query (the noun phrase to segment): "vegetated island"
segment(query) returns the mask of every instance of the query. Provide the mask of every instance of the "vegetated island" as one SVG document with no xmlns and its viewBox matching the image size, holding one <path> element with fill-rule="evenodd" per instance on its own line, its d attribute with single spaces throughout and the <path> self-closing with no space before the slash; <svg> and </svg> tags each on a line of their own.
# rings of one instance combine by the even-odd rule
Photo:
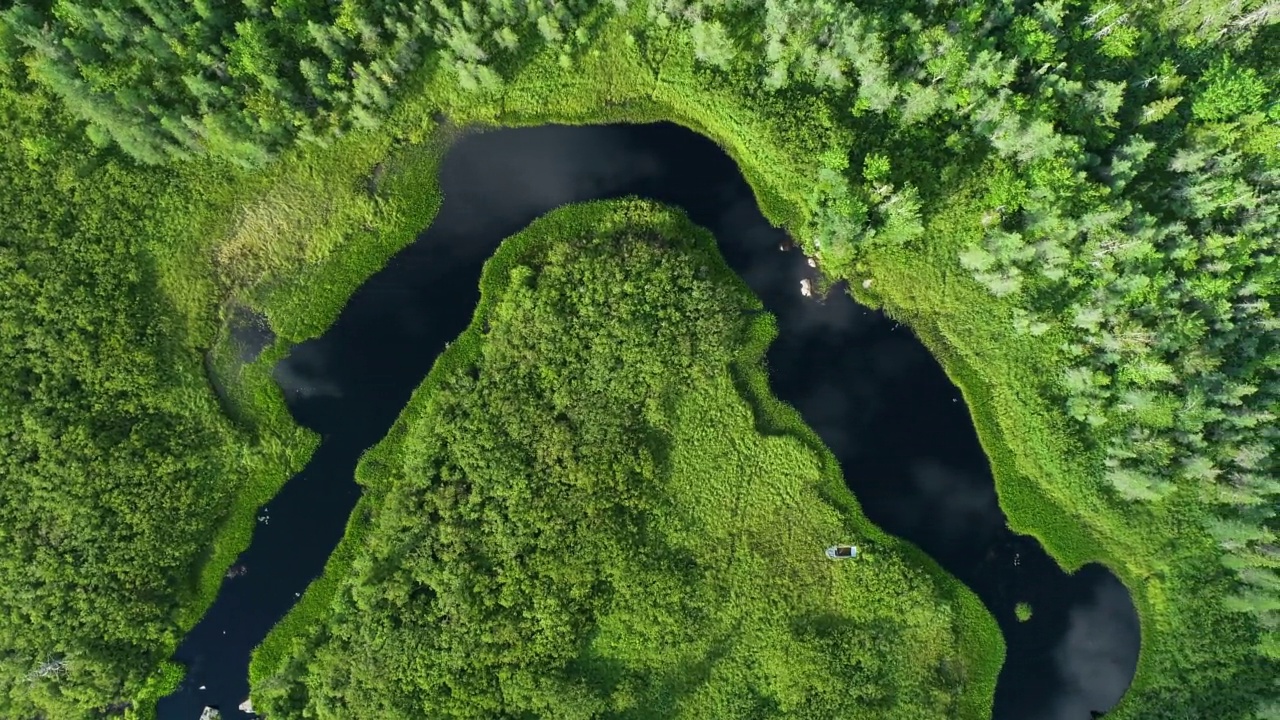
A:
<svg viewBox="0 0 1280 720">
<path fill-rule="evenodd" d="M 1015 615 L 1019 622 L 1028 622 L 1033 616 L 1033 609 L 1032 605 L 1026 602 L 1018 602 L 1015 606 Z"/>
<path fill-rule="evenodd" d="M 965 394 L 1013 529 L 1032 534 L 1068 569 L 1102 561 L 1126 583 L 1142 619 L 1143 648 L 1132 687 L 1109 719 L 1280 717 L 1280 546 L 1277 542 L 1277 237 L 1280 233 L 1280 18 L 1273 2 L 1085 1 L 860 4 L 815 0 L 751 3 L 561 0 L 510 13 L 506 4 L 244 3 L 109 0 L 94 8 L 65 1 L 15 4 L 0 13 L 0 274 L 0 510 L 0 715 L 87 718 L 122 708 L 139 715 L 182 676 L 165 658 L 208 606 L 250 534 L 257 509 L 301 466 L 316 439 L 292 424 L 268 372 L 288 344 L 319 334 L 357 286 L 429 221 L 436 205 L 431 165 L 447 139 L 432 120 L 495 124 L 674 120 L 717 140 L 738 162 L 769 218 L 789 231 L 828 275 L 912 326 Z M 264 311 L 281 342 L 249 366 L 236 367 L 220 324 L 233 301 Z M 216 407 L 204 370 L 208 349 L 227 390 L 227 412 Z"/>
<path fill-rule="evenodd" d="M 483 269 L 481 302 L 467 331 L 442 354 L 385 440 L 364 455 L 357 473 L 366 493 L 325 573 L 254 654 L 253 706 L 272 718 L 516 717 L 776 717 L 987 718 L 1004 647 L 994 621 L 970 591 L 910 546 L 886 535 L 861 516 L 832 456 L 794 410 L 770 395 L 761 361 L 777 328 L 746 285 L 723 263 L 712 236 L 676 211 L 639 200 L 576 204 L 552 212 L 505 242 Z M 860 547 L 855 560 L 829 560 L 824 549 L 851 540 Z"/>
</svg>

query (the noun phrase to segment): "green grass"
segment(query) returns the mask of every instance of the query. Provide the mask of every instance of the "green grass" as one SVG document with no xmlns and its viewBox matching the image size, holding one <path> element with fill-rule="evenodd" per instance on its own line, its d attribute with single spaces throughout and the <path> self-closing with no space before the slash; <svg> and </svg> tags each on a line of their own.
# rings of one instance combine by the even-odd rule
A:
<svg viewBox="0 0 1280 720">
<path fill-rule="evenodd" d="M 838 474 L 832 475 L 826 449 L 815 453 L 807 431 L 784 434 L 760 434 L 753 416 L 765 412 L 738 395 L 729 377 L 720 377 L 705 386 L 693 387 L 680 406 L 673 460 L 672 491 L 680 505 L 694 508 L 682 529 L 690 546 L 710 556 L 719 547 L 734 547 L 725 570 L 733 601 L 749 605 L 743 613 L 766 614 L 749 600 L 760 598 L 780 599 L 789 608 L 813 607 L 809 612 L 863 615 L 867 622 L 885 615 L 893 585 L 917 580 L 915 568 L 926 568 L 933 582 L 936 603 L 949 617 L 944 626 L 932 621 L 903 645 L 912 647 L 945 645 L 955 648 L 964 679 L 954 718 L 987 718 L 1004 648 L 997 626 L 975 596 L 912 547 L 892 540 L 862 516 Z M 864 548 L 858 560 L 832 562 L 819 553 L 825 545 L 853 540 Z M 746 650 L 767 662 L 786 663 L 785 644 L 762 639 L 762 645 Z M 771 625 L 768 616 L 744 620 L 744 624 Z M 911 655 L 896 648 L 878 648 L 877 653 Z M 772 424 L 800 429 L 775 414 Z M 924 667 L 931 664 L 927 657 L 915 656 Z"/>
</svg>

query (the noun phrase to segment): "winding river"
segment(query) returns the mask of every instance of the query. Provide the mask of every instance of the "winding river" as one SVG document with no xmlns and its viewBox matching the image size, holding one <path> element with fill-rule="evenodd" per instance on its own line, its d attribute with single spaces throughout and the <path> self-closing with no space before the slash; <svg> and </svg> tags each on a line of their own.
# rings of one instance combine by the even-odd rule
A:
<svg viewBox="0 0 1280 720">
<path fill-rule="evenodd" d="M 1094 566 L 1066 575 L 1033 539 L 1011 533 L 996 499 L 990 470 L 959 392 L 908 328 L 856 304 L 841 290 L 823 299 L 802 297 L 799 282 L 814 272 L 797 251 L 780 252 L 787 235 L 765 221 L 734 162 L 710 140 L 672 124 L 581 127 L 549 126 L 465 134 L 452 146 L 440 169 L 445 202 L 433 225 L 355 292 L 337 321 L 322 337 L 300 344 L 274 370 L 294 418 L 322 435 L 323 442 L 307 466 L 262 510 L 251 547 L 237 561 L 245 573 L 226 581 L 215 604 L 179 648 L 175 657 L 190 668 L 181 689 L 159 703 L 159 720 L 195 720 L 206 705 L 219 707 L 226 718 L 245 717 L 235 709 L 247 696 L 248 654 L 323 567 L 359 494 L 352 474 L 361 452 L 381 439 L 442 348 L 465 328 L 478 300 L 479 269 L 503 239 L 558 205 L 585 200 L 636 195 L 679 206 L 717 237 L 724 257 L 779 319 L 780 335 L 767 354 L 773 391 L 796 408 L 834 451 L 867 515 L 887 531 L 911 540 L 977 593 L 998 620 L 1009 650 L 997 687 L 994 720 L 1088 720 L 1115 705 L 1134 676 L 1139 646 L 1138 619 L 1126 589 L 1105 568 Z M 1029 602 L 1035 613 L 1026 623 L 1014 617 L 1015 603 Z"/>
</svg>

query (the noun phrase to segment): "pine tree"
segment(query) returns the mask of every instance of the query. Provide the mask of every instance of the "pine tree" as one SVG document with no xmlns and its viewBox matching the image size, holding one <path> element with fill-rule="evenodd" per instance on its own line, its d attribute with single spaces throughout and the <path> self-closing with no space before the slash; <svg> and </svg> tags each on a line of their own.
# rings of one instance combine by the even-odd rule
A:
<svg viewBox="0 0 1280 720">
<path fill-rule="evenodd" d="M 727 67 L 736 52 L 723 24 L 718 21 L 711 20 L 693 24 L 692 35 L 696 57 L 699 61 L 721 68 Z"/>
</svg>

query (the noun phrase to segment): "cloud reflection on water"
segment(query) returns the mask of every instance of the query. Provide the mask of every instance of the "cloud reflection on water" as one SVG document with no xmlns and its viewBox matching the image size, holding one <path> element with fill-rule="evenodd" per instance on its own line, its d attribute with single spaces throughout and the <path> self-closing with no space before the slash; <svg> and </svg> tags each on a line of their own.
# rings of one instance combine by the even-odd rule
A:
<svg viewBox="0 0 1280 720">
<path fill-rule="evenodd" d="M 274 378 L 286 396 L 295 396 L 303 398 L 311 398 L 322 397 L 337 398 L 343 395 L 341 388 L 328 372 L 328 357 L 318 341 L 311 341 L 294 346 L 289 355 L 277 363 L 273 370 Z"/>
<path fill-rule="evenodd" d="M 991 480 L 926 457 L 912 459 L 905 481 L 909 487 L 895 507 L 899 523 L 917 528 L 917 533 L 940 535 L 943 542 L 964 542 L 985 546 L 997 535 L 1004 524 L 1004 517 L 998 506 Z"/>
<path fill-rule="evenodd" d="M 1034 720 L 1079 720 L 1090 717 L 1090 711 L 1112 707 L 1122 696 L 1130 683 L 1137 660 L 1139 630 L 1135 613 L 1123 584 L 1108 574 L 1099 580 L 1090 603 L 1075 607 L 1070 611 L 1067 630 L 1053 654 L 1061 678 L 1060 693 L 1047 712 Z"/>
<path fill-rule="evenodd" d="M 449 181 L 443 189 L 447 201 L 434 231 L 446 236 L 471 237 L 504 234 L 546 212 L 548 208 L 585 199 L 612 195 L 632 184 L 661 175 L 664 167 L 652 151 L 639 149 L 626 133 L 613 128 L 593 128 L 586 132 L 578 128 L 564 126 L 546 129 L 535 146 L 518 136 L 507 133 L 471 134 L 460 140 L 445 160 L 441 176 Z M 454 251 L 478 250 L 488 256 L 490 248 L 475 248 L 476 243 L 455 243 Z"/>
</svg>

